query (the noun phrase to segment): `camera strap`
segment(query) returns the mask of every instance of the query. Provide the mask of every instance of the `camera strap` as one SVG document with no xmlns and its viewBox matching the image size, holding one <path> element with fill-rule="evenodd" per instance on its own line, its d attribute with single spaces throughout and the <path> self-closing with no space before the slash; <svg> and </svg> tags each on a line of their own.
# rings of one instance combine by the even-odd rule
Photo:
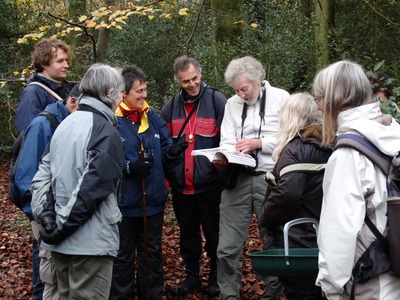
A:
<svg viewBox="0 0 400 300">
<path fill-rule="evenodd" d="M 260 119 L 260 123 L 258 132 L 258 136 L 257 138 L 259 139 L 261 134 L 261 130 L 262 124 L 265 124 L 265 114 L 266 94 L 266 90 L 264 82 L 262 84 L 261 90 L 262 96 L 261 94 L 260 109 L 259 113 Z M 244 123 L 247 117 L 247 111 L 248 103 L 244 102 L 242 111 L 241 120 L 241 139 L 243 139 Z M 258 148 L 255 153 L 255 157 L 257 157 L 259 150 Z"/>
<path fill-rule="evenodd" d="M 258 132 L 258 138 L 260 138 L 261 132 L 261 127 L 264 122 L 265 125 L 265 113 L 266 93 L 266 89 L 264 83 L 262 84 L 261 93 L 262 93 L 261 98 L 259 115 L 260 117 L 260 124 Z M 245 102 L 244 102 L 242 111 L 241 120 L 241 139 L 243 139 L 243 137 L 244 123 L 247 117 L 247 110 L 248 104 Z"/>
<path fill-rule="evenodd" d="M 181 128 L 177 137 L 178 140 L 181 136 L 192 115 L 193 115 L 200 103 L 201 99 L 198 99 L 195 103 L 195 104 L 192 109 L 187 116 Z"/>
</svg>

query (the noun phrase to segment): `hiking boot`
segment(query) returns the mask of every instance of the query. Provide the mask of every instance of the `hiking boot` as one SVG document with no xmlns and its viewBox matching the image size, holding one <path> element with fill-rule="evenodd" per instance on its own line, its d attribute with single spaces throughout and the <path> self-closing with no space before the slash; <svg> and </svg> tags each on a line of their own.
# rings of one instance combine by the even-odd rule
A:
<svg viewBox="0 0 400 300">
<path fill-rule="evenodd" d="M 209 276 L 209 278 L 207 290 L 207 294 L 210 296 L 219 296 L 220 292 L 220 289 L 217 280 L 217 274 L 215 273 L 211 273 Z"/>
<path fill-rule="evenodd" d="M 187 275 L 186 279 L 182 282 L 182 284 L 177 287 L 172 289 L 172 291 L 171 291 L 173 295 L 186 295 L 202 288 L 202 284 L 200 276 L 196 274 L 187 274 Z"/>
</svg>

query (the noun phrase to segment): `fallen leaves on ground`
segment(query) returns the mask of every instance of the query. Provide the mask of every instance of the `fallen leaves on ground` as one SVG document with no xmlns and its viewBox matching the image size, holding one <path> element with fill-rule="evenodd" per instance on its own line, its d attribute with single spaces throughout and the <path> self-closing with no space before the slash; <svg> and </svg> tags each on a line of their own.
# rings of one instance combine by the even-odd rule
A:
<svg viewBox="0 0 400 300">
<path fill-rule="evenodd" d="M 7 196 L 8 180 L 8 170 L 9 158 L 0 155 L 0 278 L 0 299 L 33 299 L 31 285 L 32 263 L 32 245 L 30 225 L 23 213 L 11 203 Z M 178 299 L 170 294 L 170 289 L 180 284 L 184 279 L 185 273 L 179 251 L 179 227 L 176 222 L 170 201 L 168 201 L 165 213 L 165 220 L 163 228 L 163 248 L 164 278 L 164 292 L 163 299 Z M 253 216 L 247 241 L 244 248 L 243 271 L 241 294 L 241 299 L 260 299 L 264 291 L 264 284 L 258 275 L 252 270 L 251 263 L 247 254 L 256 251 L 260 251 L 262 247 L 256 222 Z M 204 254 L 201 260 L 203 285 L 207 286 L 209 267 L 209 260 Z M 184 297 L 189 300 L 216 299 L 218 297 L 208 298 L 204 289 L 203 289 Z"/>
</svg>

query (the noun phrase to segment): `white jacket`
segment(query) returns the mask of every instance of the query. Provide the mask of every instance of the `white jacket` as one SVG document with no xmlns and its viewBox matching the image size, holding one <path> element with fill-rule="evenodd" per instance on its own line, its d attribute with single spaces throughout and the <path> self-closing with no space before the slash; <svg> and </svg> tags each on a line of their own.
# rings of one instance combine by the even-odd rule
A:
<svg viewBox="0 0 400 300">
<path fill-rule="evenodd" d="M 267 81 L 263 81 L 266 89 L 265 120 L 261 127 L 260 138 L 262 142 L 262 148 L 258 155 L 258 164 L 257 171 L 271 171 L 275 163 L 272 159 L 272 153 L 276 145 L 276 135 L 279 129 L 279 111 L 285 100 L 289 97 L 289 93 L 282 89 L 272 87 Z M 237 140 L 241 138 L 241 125 L 242 121 L 241 117 L 244 103 L 245 101 L 235 94 L 227 102 L 225 108 L 225 112 L 221 127 L 221 136 L 220 147 L 234 148 Z M 247 117 L 244 123 L 243 130 L 243 138 L 258 138 L 260 119 L 259 113 L 260 109 L 260 100 L 258 100 L 255 105 L 249 105 L 247 108 Z"/>
<path fill-rule="evenodd" d="M 386 201 L 387 197 L 386 184 L 386 177 L 380 169 L 373 165 L 371 161 L 357 151 L 349 148 L 340 148 L 334 151 L 327 164 L 323 184 L 324 193 L 318 239 L 319 251 L 319 272 L 316 282 L 322 289 L 328 299 L 349 299 L 352 285 L 352 269 L 358 259 L 375 238 L 363 221 L 367 210 L 369 216 L 380 232 L 386 235 Z M 385 126 L 372 119 L 381 114 L 378 103 L 373 103 L 347 110 L 339 114 L 337 135 L 350 132 L 363 136 L 387 155 L 394 156 L 400 151 L 400 125 L 393 121 L 390 126 Z M 355 296 L 356 300 L 388 299 L 389 300 L 400 299 L 400 278 L 394 277 L 391 271 L 363 283 L 357 283 Z"/>
</svg>

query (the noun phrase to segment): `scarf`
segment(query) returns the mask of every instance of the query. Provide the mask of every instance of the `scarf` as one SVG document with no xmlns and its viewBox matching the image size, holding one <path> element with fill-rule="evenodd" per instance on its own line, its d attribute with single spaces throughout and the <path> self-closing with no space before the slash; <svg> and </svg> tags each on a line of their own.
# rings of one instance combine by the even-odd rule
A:
<svg viewBox="0 0 400 300">
<path fill-rule="evenodd" d="M 138 133 L 141 133 L 145 131 L 149 128 L 148 118 L 147 117 L 147 113 L 149 109 L 149 105 L 145 100 L 144 106 L 142 110 L 135 109 L 131 110 L 125 103 L 121 102 L 116 111 L 115 114 L 118 117 L 123 117 L 129 120 L 134 123 L 140 123 Z"/>
</svg>

